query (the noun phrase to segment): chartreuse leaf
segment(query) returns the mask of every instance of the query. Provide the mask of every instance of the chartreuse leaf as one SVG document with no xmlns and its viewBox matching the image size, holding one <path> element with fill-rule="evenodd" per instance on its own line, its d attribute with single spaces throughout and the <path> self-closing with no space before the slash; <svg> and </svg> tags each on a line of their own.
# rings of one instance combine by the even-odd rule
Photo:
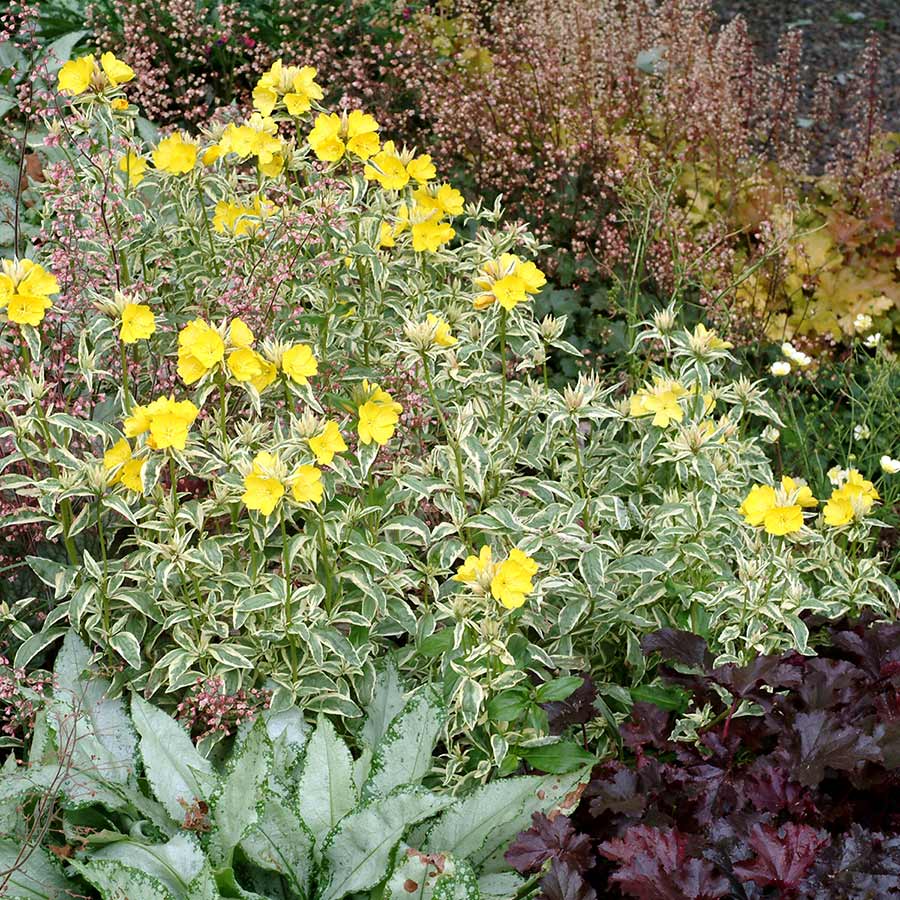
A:
<svg viewBox="0 0 900 900">
<path fill-rule="evenodd" d="M 308 743 L 302 771 L 297 788 L 299 802 L 298 809 L 301 818 L 317 840 L 321 840 L 357 803 L 358 797 L 353 775 L 353 761 L 349 750 L 328 719 L 320 714 L 316 728 Z"/>
<path fill-rule="evenodd" d="M 533 813 L 537 811 L 547 811 L 563 803 L 567 797 L 577 791 L 579 784 L 588 779 L 589 769 L 584 769 L 579 772 L 565 775 L 527 776 L 506 779 L 482 786 L 458 802 L 441 816 L 428 832 L 424 848 L 429 852 L 449 852 L 479 867 L 499 851 L 503 851 L 518 832 L 527 828 Z M 492 865 L 486 871 L 493 871 Z"/>
<path fill-rule="evenodd" d="M 151 876 L 177 899 L 186 895 L 190 885 L 204 869 L 208 869 L 208 863 L 197 838 L 192 834 L 181 832 L 163 844 L 147 844 L 127 839 L 105 845 L 93 853 L 90 859 L 100 861 L 114 861 L 139 873 L 145 873 Z"/>
<path fill-rule="evenodd" d="M 418 784 L 432 766 L 432 752 L 442 726 L 446 718 L 446 710 L 441 699 L 432 686 L 426 686 L 414 695 L 390 724 L 375 752 L 369 776 L 363 790 L 364 795 L 385 795 L 398 786 Z"/>
<path fill-rule="evenodd" d="M 111 859 L 92 859 L 85 862 L 71 861 L 70 865 L 98 890 L 103 900 L 165 900 L 179 900 L 159 879 L 140 870 Z"/>
<path fill-rule="evenodd" d="M 13 840 L 0 840 L 0 884 L 5 884 L 5 896 L 22 900 L 62 900 L 71 896 L 74 892 L 74 887 L 65 877 L 43 848 L 30 848 L 23 853 L 21 844 Z"/>
<path fill-rule="evenodd" d="M 240 848 L 249 861 L 265 870 L 276 872 L 288 881 L 296 893 L 303 897 L 308 896 L 313 862 L 313 835 L 296 814 L 278 796 L 268 796 L 262 813 L 241 841 Z"/>
<path fill-rule="evenodd" d="M 318 900 L 339 900 L 349 894 L 365 891 L 374 887 L 388 875 L 393 851 L 409 827 L 434 815 L 454 801 L 448 797 L 441 797 L 419 788 L 410 787 L 399 789 L 387 797 L 377 798 L 358 808 L 341 820 L 328 835 L 322 849 L 322 876 Z"/>
<path fill-rule="evenodd" d="M 218 867 L 230 865 L 234 849 L 258 819 L 262 811 L 264 800 L 264 788 L 272 768 L 273 751 L 264 721 L 258 718 L 246 739 L 232 758 L 227 772 L 219 790 L 211 802 L 212 811 L 211 815 L 212 827 L 209 839 L 209 854 L 213 865 Z"/>
<path fill-rule="evenodd" d="M 211 763 L 199 754 L 187 734 L 175 720 L 134 694 L 131 701 L 132 719 L 140 738 L 140 749 L 146 776 L 155 795 L 175 822 L 184 822 L 186 810 L 198 800 L 208 800 L 215 786 L 215 777 Z"/>
</svg>

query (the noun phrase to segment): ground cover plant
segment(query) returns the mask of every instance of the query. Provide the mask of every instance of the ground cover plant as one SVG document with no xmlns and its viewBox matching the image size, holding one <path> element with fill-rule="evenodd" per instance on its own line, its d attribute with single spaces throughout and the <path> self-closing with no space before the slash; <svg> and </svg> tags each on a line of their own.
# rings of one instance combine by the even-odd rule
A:
<svg viewBox="0 0 900 900">
<path fill-rule="evenodd" d="M 685 632 L 663 631 L 644 639 L 645 653 L 662 656 L 663 706 L 638 702 L 621 730 L 622 758 L 597 768 L 572 819 L 535 815 L 533 825 L 513 843 L 506 857 L 521 873 L 545 870 L 541 897 L 619 897 L 887 897 L 899 891 L 897 822 L 890 799 L 897 792 L 897 625 L 862 622 L 833 624 L 821 629 L 815 657 L 792 653 L 759 657 L 749 666 L 715 666 L 703 641 Z M 674 710 L 687 713 L 694 733 L 675 727 Z M 579 710 L 585 724 L 597 712 L 588 705 Z"/>
<path fill-rule="evenodd" d="M 719 709 L 693 681 L 700 706 L 659 685 L 657 658 L 644 655 L 661 629 L 694 647 L 709 679 L 813 652 L 825 620 L 893 617 L 900 602 L 884 520 L 900 489 L 891 396 L 897 367 L 886 325 L 863 311 L 853 319 L 853 368 L 836 383 L 814 382 L 824 404 L 837 395 L 853 399 L 842 429 L 819 437 L 807 383 L 827 365 L 803 340 L 770 347 L 762 379 L 732 338 L 676 295 L 668 303 L 634 304 L 621 335 L 626 356 L 565 382 L 554 376 L 552 359 L 581 359 L 564 316 L 538 315 L 538 303 L 553 290 L 543 268 L 551 248 L 495 202 L 468 201 L 424 147 L 412 147 L 363 105 L 331 105 L 338 88 L 304 59 L 272 59 L 243 89 L 247 105 L 159 128 L 133 103 L 142 68 L 101 45 L 82 47 L 42 71 L 46 115 L 31 139 L 37 176 L 15 193 L 11 245 L 0 270 L 0 493 L 6 549 L 0 598 L 0 745 L 5 753 L 0 874 L 22 891 L 163 897 L 530 897 L 541 891 L 539 861 L 521 878 L 510 873 L 505 846 L 539 809 L 562 835 L 589 768 L 620 749 L 620 729 L 637 702 L 657 700 L 672 710 L 675 746 L 698 757 Z"/>
</svg>

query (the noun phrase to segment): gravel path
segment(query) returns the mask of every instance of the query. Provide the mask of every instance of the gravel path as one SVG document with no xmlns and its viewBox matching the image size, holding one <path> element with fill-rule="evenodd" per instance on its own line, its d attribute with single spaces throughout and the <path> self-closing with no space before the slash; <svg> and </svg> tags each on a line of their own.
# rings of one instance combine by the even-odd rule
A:
<svg viewBox="0 0 900 900">
<path fill-rule="evenodd" d="M 887 123 L 891 130 L 900 130 L 900 0 L 777 0 L 715 0 L 714 6 L 725 23 L 740 13 L 747 20 L 750 32 L 767 62 L 775 57 L 779 36 L 788 28 L 802 28 L 804 35 L 804 56 L 807 84 L 812 85 L 818 73 L 824 71 L 832 72 L 840 80 L 845 80 L 855 67 L 867 37 L 873 32 L 880 37 L 883 57 L 883 103 Z"/>
</svg>

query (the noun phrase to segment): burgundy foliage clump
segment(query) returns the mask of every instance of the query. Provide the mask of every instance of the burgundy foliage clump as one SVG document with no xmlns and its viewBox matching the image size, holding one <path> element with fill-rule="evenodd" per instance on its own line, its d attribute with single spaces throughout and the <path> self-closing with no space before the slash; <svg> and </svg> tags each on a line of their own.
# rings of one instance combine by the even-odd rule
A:
<svg viewBox="0 0 900 900">
<path fill-rule="evenodd" d="M 795 652 L 760 657 L 747 666 L 714 666 L 705 642 L 694 634 L 666 629 L 644 639 L 643 652 L 662 657 L 659 672 L 675 696 L 679 690 L 699 710 L 709 705 L 714 717 L 696 744 L 670 740 L 674 713 L 640 701 L 620 730 L 625 758 L 598 766 L 572 818 L 535 815 L 531 828 L 518 835 L 506 858 L 522 874 L 544 870 L 541 897 L 545 900 L 585 900 L 621 896 L 642 900 L 802 898 L 868 898 L 900 896 L 900 695 L 900 625 L 863 622 L 828 626 L 818 656 L 805 657 Z"/>
</svg>

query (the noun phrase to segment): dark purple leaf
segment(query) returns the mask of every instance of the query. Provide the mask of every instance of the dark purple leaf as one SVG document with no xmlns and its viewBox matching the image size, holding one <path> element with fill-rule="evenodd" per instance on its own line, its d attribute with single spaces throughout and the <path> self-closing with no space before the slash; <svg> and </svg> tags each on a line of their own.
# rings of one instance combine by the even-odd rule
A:
<svg viewBox="0 0 900 900">
<path fill-rule="evenodd" d="M 598 712 L 594 704 L 597 697 L 596 690 L 592 680 L 586 676 L 581 685 L 563 701 L 548 702 L 542 705 L 548 717 L 551 733 L 558 736 L 568 726 L 586 724 L 596 718 Z"/>
<path fill-rule="evenodd" d="M 643 702 L 636 702 L 632 707 L 630 720 L 620 726 L 620 733 L 626 746 L 636 751 L 642 750 L 646 744 L 655 749 L 664 749 L 668 744 L 668 736 L 670 732 L 670 718 L 669 713 L 652 704 Z"/>
<path fill-rule="evenodd" d="M 550 870 L 541 882 L 542 891 L 538 900 L 597 900 L 597 894 L 584 878 L 580 872 L 564 863 L 554 862 Z"/>
<path fill-rule="evenodd" d="M 641 648 L 646 656 L 657 651 L 667 662 L 675 662 L 683 665 L 705 670 L 711 666 L 713 658 L 709 651 L 705 640 L 701 637 L 690 632 L 677 630 L 669 628 L 665 628 L 644 637 L 641 642 Z"/>
<path fill-rule="evenodd" d="M 856 727 L 839 725 L 826 710 L 820 709 L 797 715 L 794 724 L 799 740 L 799 748 L 793 754 L 792 776 L 805 786 L 818 785 L 825 776 L 826 769 L 852 772 L 866 761 L 876 762 L 882 760 L 881 751 L 873 738 Z"/>
<path fill-rule="evenodd" d="M 645 900 L 716 900 L 730 893 L 727 879 L 716 873 L 710 862 L 687 855 L 687 837 L 674 830 L 661 830 L 644 826 L 637 826 L 627 830 L 622 838 L 612 840 L 598 846 L 599 853 L 620 865 L 610 878 L 626 895 Z"/>
<path fill-rule="evenodd" d="M 579 871 L 586 870 L 592 867 L 594 860 L 590 839 L 586 835 L 577 833 L 566 816 L 558 815 L 552 820 L 539 812 L 532 815 L 532 827 L 520 833 L 506 852 L 505 858 L 510 865 L 522 874 L 538 871 L 548 859 L 554 859 L 566 864 Z"/>
<path fill-rule="evenodd" d="M 639 816 L 646 808 L 646 799 L 639 791 L 637 774 L 623 766 L 606 778 L 593 779 L 587 790 L 590 798 L 589 811 L 592 816 L 597 817 L 607 812 L 633 817 Z"/>
<path fill-rule="evenodd" d="M 807 825 L 788 823 L 780 831 L 772 826 L 756 825 L 748 838 L 749 845 L 756 852 L 756 858 L 749 862 L 736 864 L 733 870 L 740 879 L 754 882 L 761 887 L 774 887 L 784 891 L 796 891 L 812 865 L 819 850 L 829 842 L 828 836 Z"/>
<path fill-rule="evenodd" d="M 830 900 L 862 900 L 866 898 L 886 898 L 900 895 L 900 837 L 887 838 L 882 834 L 867 831 L 855 824 L 849 832 L 833 840 L 827 849 L 819 853 L 811 873 L 803 885 L 802 896 L 811 900 L 826 898 Z"/>
</svg>

